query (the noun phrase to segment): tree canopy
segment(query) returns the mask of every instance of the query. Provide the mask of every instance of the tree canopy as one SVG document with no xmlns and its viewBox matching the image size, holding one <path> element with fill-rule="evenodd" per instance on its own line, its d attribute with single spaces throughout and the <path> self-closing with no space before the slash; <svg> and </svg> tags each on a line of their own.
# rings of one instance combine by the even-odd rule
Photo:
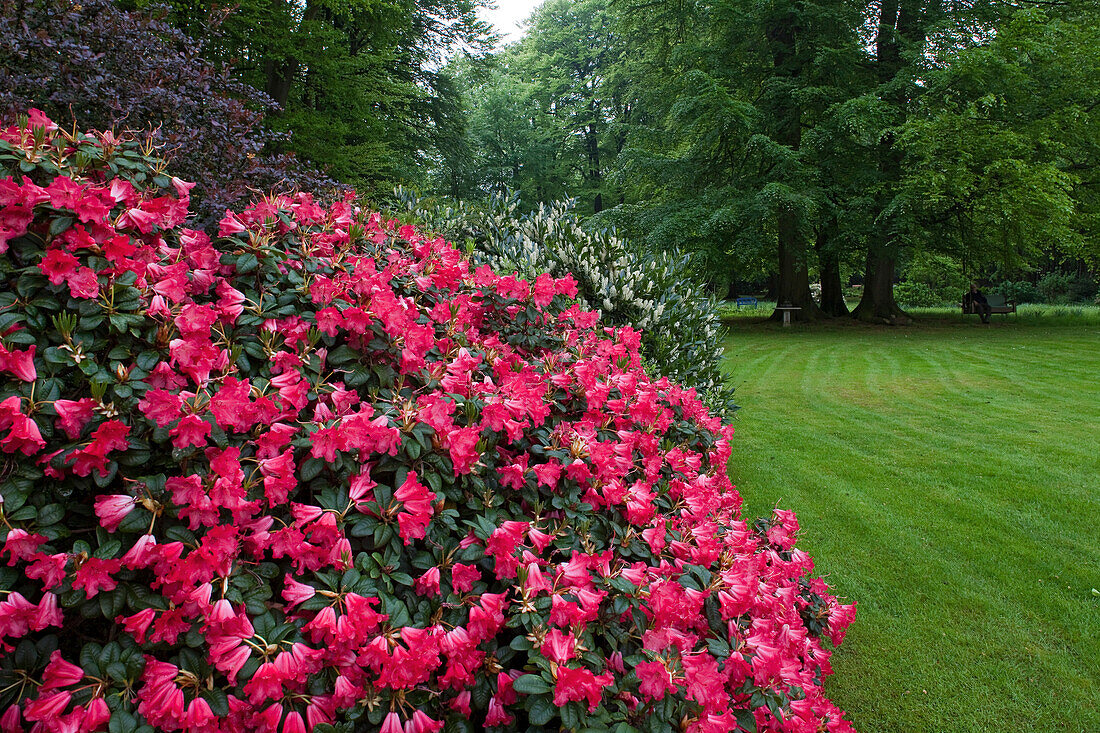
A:
<svg viewBox="0 0 1100 733">
<path fill-rule="evenodd" d="M 468 124 L 461 160 L 445 160 L 440 191 L 464 198 L 512 187 L 528 207 L 570 195 L 601 222 L 611 222 L 644 247 L 678 246 L 694 251 L 717 291 L 730 281 L 771 278 L 776 299 L 802 306 L 801 318 L 847 314 L 842 288 L 847 275 L 863 276 L 863 297 L 854 315 L 867 320 L 906 321 L 891 292 L 901 264 L 922 251 L 956 258 L 969 272 L 1019 272 L 1040 259 L 1096 258 L 1097 81 L 1097 4 L 1091 2 L 1045 3 L 814 0 L 643 2 L 628 0 L 550 0 L 533 13 L 526 37 L 483 62 L 455 64 Z M 820 283 L 820 296 L 810 294 L 813 279 Z"/>
</svg>

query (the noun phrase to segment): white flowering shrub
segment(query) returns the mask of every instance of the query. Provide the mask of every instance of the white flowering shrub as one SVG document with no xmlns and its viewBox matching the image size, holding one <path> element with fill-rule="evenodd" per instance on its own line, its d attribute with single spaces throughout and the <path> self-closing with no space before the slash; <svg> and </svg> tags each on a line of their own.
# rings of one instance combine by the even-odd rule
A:
<svg viewBox="0 0 1100 733">
<path fill-rule="evenodd" d="M 513 271 L 530 279 L 545 271 L 558 278 L 570 273 L 578 284 L 578 299 L 583 308 L 599 310 L 604 325 L 629 325 L 643 332 L 641 354 L 648 367 L 660 375 L 695 389 L 711 409 L 729 413 L 734 409 L 732 388 L 726 384 L 721 373 L 720 316 L 717 303 L 693 275 L 689 256 L 678 253 L 673 245 L 663 251 L 645 251 L 617 236 L 613 228 L 585 229 L 569 201 L 554 202 L 529 213 L 519 212 L 517 196 L 498 196 L 476 203 L 422 198 L 404 188 L 394 192 L 408 218 L 439 233 L 460 247 L 464 242 L 472 258 L 501 272 Z"/>
</svg>

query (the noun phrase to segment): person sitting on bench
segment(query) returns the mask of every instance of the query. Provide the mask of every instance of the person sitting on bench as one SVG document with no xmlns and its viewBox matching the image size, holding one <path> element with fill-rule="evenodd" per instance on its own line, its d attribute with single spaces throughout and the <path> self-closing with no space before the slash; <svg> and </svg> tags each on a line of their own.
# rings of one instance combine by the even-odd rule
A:
<svg viewBox="0 0 1100 733">
<path fill-rule="evenodd" d="M 990 315 L 992 310 L 986 298 L 980 291 L 975 283 L 971 283 L 969 292 L 964 295 L 964 304 L 970 312 L 979 313 L 982 323 L 989 323 Z"/>
</svg>

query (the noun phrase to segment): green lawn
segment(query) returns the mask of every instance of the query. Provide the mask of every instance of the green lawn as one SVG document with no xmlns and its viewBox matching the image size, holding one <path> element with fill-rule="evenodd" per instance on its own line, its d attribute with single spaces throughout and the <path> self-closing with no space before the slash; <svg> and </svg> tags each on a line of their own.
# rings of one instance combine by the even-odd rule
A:
<svg viewBox="0 0 1100 733">
<path fill-rule="evenodd" d="M 1100 731 L 1100 598 L 1091 589 L 1100 587 L 1100 319 L 1081 317 L 997 318 L 993 326 L 949 316 L 898 329 L 854 324 L 781 327 L 739 319 L 730 324 L 726 364 L 740 404 L 731 473 L 751 515 L 767 513 L 775 502 L 796 511 L 803 528 L 800 546 L 811 554 L 838 594 L 859 602 L 856 620 L 833 659 L 836 674 L 825 687 L 861 732 L 920 731 Z"/>
</svg>

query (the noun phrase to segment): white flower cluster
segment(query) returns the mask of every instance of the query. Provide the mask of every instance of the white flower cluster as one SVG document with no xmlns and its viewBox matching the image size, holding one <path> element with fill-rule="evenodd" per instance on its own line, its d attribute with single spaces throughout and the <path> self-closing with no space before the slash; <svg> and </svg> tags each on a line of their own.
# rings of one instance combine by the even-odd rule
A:
<svg viewBox="0 0 1100 733">
<path fill-rule="evenodd" d="M 495 197 L 483 203 L 441 202 L 418 198 L 406 190 L 398 189 L 396 196 L 416 222 L 427 226 L 461 246 L 465 242 L 474 259 L 492 265 L 497 272 L 513 271 L 529 279 L 544 271 L 558 277 L 571 274 L 578 284 L 578 299 L 582 307 L 600 311 L 602 321 L 609 325 L 628 325 L 642 331 L 642 355 L 649 370 L 694 388 L 711 407 L 725 413 L 733 409 L 732 388 L 726 384 L 721 371 L 720 320 L 716 303 L 692 275 L 690 258 L 679 254 L 672 248 L 656 252 L 639 250 L 617 236 L 613 229 L 585 230 L 569 201 L 549 203 L 530 213 L 519 212 L 517 197 Z"/>
</svg>

